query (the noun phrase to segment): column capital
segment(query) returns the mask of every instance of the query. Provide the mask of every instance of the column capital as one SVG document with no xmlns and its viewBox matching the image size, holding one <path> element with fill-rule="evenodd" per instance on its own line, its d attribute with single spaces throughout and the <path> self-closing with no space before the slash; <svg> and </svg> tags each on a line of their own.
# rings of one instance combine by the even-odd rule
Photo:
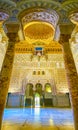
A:
<svg viewBox="0 0 78 130">
<path fill-rule="evenodd" d="M 19 27 L 19 23 L 7 23 L 5 24 L 7 31 L 7 35 L 9 39 L 10 42 L 15 42 L 18 34 Z"/>
<path fill-rule="evenodd" d="M 17 33 L 19 29 L 19 23 L 5 23 L 5 25 L 7 29 L 7 33 Z"/>
<path fill-rule="evenodd" d="M 66 42 L 69 42 L 69 40 L 71 36 L 70 34 L 61 34 L 60 37 L 59 43 L 62 44 Z"/>
</svg>

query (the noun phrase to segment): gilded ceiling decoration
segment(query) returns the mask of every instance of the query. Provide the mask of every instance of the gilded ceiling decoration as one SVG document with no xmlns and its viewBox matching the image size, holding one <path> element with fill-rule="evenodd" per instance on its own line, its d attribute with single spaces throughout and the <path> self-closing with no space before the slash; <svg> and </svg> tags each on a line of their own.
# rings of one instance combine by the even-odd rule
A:
<svg viewBox="0 0 78 130">
<path fill-rule="evenodd" d="M 24 31 L 25 37 L 26 40 L 34 43 L 37 42 L 39 41 L 37 40 L 41 40 L 42 43 L 43 41 L 47 43 L 49 43 L 52 39 L 53 41 L 55 30 L 55 29 L 57 25 L 59 18 L 58 13 L 57 15 L 56 11 L 53 10 L 49 11 L 46 9 L 45 9 L 37 8 L 39 9 L 36 8 L 32 9 L 30 11 L 26 12 L 25 16 L 22 17 L 22 23 Z M 32 42 L 31 40 L 32 38 Z"/>
<path fill-rule="evenodd" d="M 43 21 L 48 22 L 53 25 L 54 29 L 55 28 L 59 19 L 59 17 L 57 13 L 53 10 L 52 9 L 50 13 L 49 11 L 44 9 L 45 10 L 41 10 L 41 9 L 35 11 L 35 10 L 34 8 L 34 12 L 29 13 L 22 18 L 22 24 L 24 25 L 29 22 L 37 20 L 39 21 Z"/>
<path fill-rule="evenodd" d="M 28 37 L 32 39 L 47 39 L 54 36 L 54 31 L 52 26 L 44 22 L 32 22 L 32 24 L 31 24 L 27 27 L 24 29 L 25 35 L 25 37 Z M 34 30 L 34 31 L 33 32 L 33 30 Z"/>
<path fill-rule="evenodd" d="M 40 8 L 48 10 L 49 12 L 53 12 L 50 10 L 52 10 L 56 11 L 60 18 L 59 21 L 59 23 L 64 24 L 71 24 L 71 22 L 69 18 L 69 14 L 73 14 L 71 13 L 78 10 L 78 0 L 48 0 L 50 1 L 44 0 L 33 0 L 33 3 L 32 0 L 0 0 L 0 10 L 1 12 L 5 12 L 9 14 L 10 14 L 10 16 L 7 22 L 18 22 L 18 18 L 20 19 L 26 15 L 27 14 L 27 10 L 33 9 L 36 8 Z"/>
<path fill-rule="evenodd" d="M 33 0 L 33 3 L 32 0 L 0 0 L 0 10 L 5 11 L 11 14 L 12 17 L 11 17 L 13 21 L 14 14 L 12 12 L 16 11 L 14 12 L 16 12 L 15 15 L 24 16 L 26 11 L 25 10 L 32 8 L 44 8 L 49 10 L 52 9 L 50 10 L 55 10 L 57 13 L 63 17 L 63 16 L 67 19 L 69 18 L 66 16 L 66 15 L 74 11 L 74 10 L 77 11 L 78 9 L 78 0 L 48 0 L 50 1 L 44 0 Z M 63 18 L 62 21 L 68 23 L 66 22 L 68 22 L 68 20 L 64 21 L 66 20 L 63 21 Z M 60 12 L 65 12 L 63 13 Z"/>
<path fill-rule="evenodd" d="M 1 13 L 4 12 L 2 13 L 6 12 L 5 13 L 10 15 L 9 20 L 8 18 L 7 23 L 11 22 L 18 23 L 18 21 L 21 25 L 21 17 L 22 19 L 22 23 L 23 25 L 29 22 L 36 21 L 36 20 L 41 21 L 47 22 L 52 24 L 55 29 L 58 22 L 60 24 L 58 25 L 68 24 L 72 24 L 69 17 L 69 14 L 72 14 L 73 11 L 77 12 L 78 8 L 78 0 L 48 0 L 50 1 L 44 0 L 33 0 L 33 3 L 32 0 L 0 0 L 0 9 Z M 27 38 L 29 39 L 29 32 L 25 35 L 28 35 Z M 39 10 L 37 11 L 35 11 L 35 8 Z M 40 11 L 41 8 L 44 11 Z M 49 37 L 48 34 L 47 37 Z M 59 18 L 59 22 L 58 20 Z M 41 42 L 43 42 L 42 40 Z"/>
</svg>

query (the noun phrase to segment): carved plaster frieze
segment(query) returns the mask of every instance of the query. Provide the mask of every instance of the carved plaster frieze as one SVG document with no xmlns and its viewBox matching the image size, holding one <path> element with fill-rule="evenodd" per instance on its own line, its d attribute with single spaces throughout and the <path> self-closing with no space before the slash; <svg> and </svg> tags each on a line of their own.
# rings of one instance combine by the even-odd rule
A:
<svg viewBox="0 0 78 130">
<path fill-rule="evenodd" d="M 35 12 L 30 12 L 30 13 L 25 15 L 22 19 L 22 24 L 24 25 L 29 22 L 34 21 L 43 21 L 48 22 L 53 25 L 54 29 L 55 28 L 58 22 L 59 18 L 59 17 L 55 11 L 53 9 L 50 14 L 47 10 L 47 12 L 43 11 L 36 12 L 34 11 Z"/>
</svg>

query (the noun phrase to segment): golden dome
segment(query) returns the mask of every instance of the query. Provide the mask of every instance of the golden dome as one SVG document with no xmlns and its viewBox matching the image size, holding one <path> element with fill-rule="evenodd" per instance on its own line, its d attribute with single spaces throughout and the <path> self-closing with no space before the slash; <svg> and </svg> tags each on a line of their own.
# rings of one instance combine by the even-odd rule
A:
<svg viewBox="0 0 78 130">
<path fill-rule="evenodd" d="M 33 43 L 35 40 L 45 40 L 49 39 L 52 40 L 53 39 L 55 30 L 54 29 L 52 25 L 46 22 L 38 21 L 34 21 L 36 22 L 31 22 L 24 26 L 24 30 L 25 38 L 28 39 L 26 38 L 31 39 L 33 39 Z"/>
</svg>

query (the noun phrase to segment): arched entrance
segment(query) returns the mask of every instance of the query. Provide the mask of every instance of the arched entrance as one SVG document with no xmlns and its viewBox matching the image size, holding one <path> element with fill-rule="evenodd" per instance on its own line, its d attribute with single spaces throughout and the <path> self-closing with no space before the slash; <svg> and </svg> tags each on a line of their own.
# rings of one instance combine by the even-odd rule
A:
<svg viewBox="0 0 78 130">
<path fill-rule="evenodd" d="M 39 93 L 37 94 L 42 95 L 42 84 L 38 83 L 37 83 L 35 87 L 36 89 L 36 93 Z"/>
<path fill-rule="evenodd" d="M 34 106 L 37 107 L 39 107 L 43 105 L 43 97 L 42 88 L 42 84 L 38 83 L 37 83 L 35 87 L 34 102 Z"/>
<path fill-rule="evenodd" d="M 32 83 L 28 83 L 26 86 L 24 98 L 25 104 L 25 106 L 32 106 L 33 104 L 33 84 Z"/>
<path fill-rule="evenodd" d="M 53 102 L 52 104 L 52 87 L 50 83 L 46 83 L 45 85 L 45 89 L 44 92 L 45 90 L 44 95 L 45 98 L 44 99 L 44 105 L 47 106 L 52 106 Z"/>
<path fill-rule="evenodd" d="M 50 83 L 46 83 L 45 86 L 45 93 L 51 93 L 52 92 L 52 88 Z"/>
<path fill-rule="evenodd" d="M 34 103 L 35 107 L 40 107 L 40 94 L 39 93 L 35 93 L 35 105 Z"/>
</svg>

